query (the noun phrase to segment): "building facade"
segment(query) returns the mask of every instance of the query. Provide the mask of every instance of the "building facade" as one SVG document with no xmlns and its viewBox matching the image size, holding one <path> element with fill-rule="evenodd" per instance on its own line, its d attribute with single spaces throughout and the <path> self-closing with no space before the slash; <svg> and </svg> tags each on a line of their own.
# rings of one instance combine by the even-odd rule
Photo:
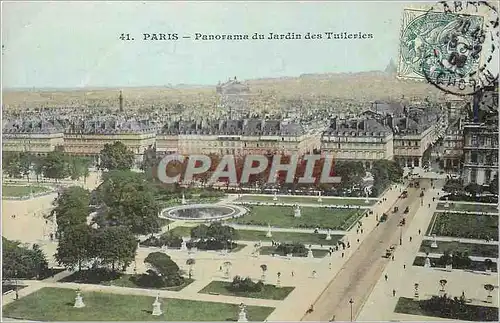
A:
<svg viewBox="0 0 500 323">
<path fill-rule="evenodd" d="M 498 146 L 499 142 L 498 121 L 498 86 L 494 87 L 489 87 L 475 94 L 472 103 L 472 113 L 469 114 L 469 120 L 463 124 L 463 133 L 464 141 L 463 145 L 464 157 L 464 166 L 462 175 L 465 185 L 472 183 L 483 185 L 488 185 L 498 174 Z"/>
</svg>

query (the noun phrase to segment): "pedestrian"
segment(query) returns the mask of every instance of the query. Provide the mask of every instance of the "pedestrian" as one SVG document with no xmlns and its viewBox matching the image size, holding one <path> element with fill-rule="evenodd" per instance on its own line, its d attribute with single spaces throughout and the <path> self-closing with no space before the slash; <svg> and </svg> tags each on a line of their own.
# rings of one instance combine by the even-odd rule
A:
<svg viewBox="0 0 500 323">
<path fill-rule="evenodd" d="M 418 232 L 419 236 L 421 233 L 421 229 L 419 229 Z"/>
<path fill-rule="evenodd" d="M 428 208 L 430 208 L 430 202 L 428 205 Z"/>
<path fill-rule="evenodd" d="M 409 242 L 412 242 L 412 237 L 410 235 L 409 239 Z"/>
<path fill-rule="evenodd" d="M 291 276 L 294 277 L 294 271 L 291 271 Z"/>
<path fill-rule="evenodd" d="M 222 266 L 220 266 L 219 271 L 222 271 Z"/>
<path fill-rule="evenodd" d="M 331 271 L 332 267 L 332 263 L 329 263 L 329 268 Z"/>
<path fill-rule="evenodd" d="M 344 257 L 344 253 L 343 251 L 341 256 L 342 256 L 343 259 Z"/>
<path fill-rule="evenodd" d="M 385 275 L 385 281 L 389 280 L 388 279 L 388 275 L 386 273 Z"/>
<path fill-rule="evenodd" d="M 392 257 L 392 261 L 394 261 L 394 254 Z"/>
<path fill-rule="evenodd" d="M 403 268 L 406 269 L 406 265 L 404 263 Z"/>
<path fill-rule="evenodd" d="M 361 229 L 361 234 L 363 234 L 363 229 Z"/>
<path fill-rule="evenodd" d="M 392 291 L 393 297 L 395 297 L 396 293 L 396 292 L 393 288 L 393 293 Z"/>
<path fill-rule="evenodd" d="M 356 233 L 359 234 L 359 229 L 358 230 L 357 228 Z"/>
<path fill-rule="evenodd" d="M 358 244 L 360 241 L 358 237 L 357 242 Z"/>
</svg>

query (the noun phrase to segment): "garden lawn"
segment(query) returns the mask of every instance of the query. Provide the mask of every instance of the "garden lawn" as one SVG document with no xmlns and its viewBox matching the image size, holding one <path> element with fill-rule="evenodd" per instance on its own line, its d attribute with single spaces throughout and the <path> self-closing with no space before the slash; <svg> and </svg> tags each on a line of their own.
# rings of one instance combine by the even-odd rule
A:
<svg viewBox="0 0 500 323">
<path fill-rule="evenodd" d="M 114 286 L 134 288 L 155 289 L 162 290 L 175 291 L 179 291 L 190 284 L 194 281 L 193 279 L 185 278 L 183 284 L 176 286 L 165 287 L 157 288 L 153 287 L 143 286 L 137 283 L 134 279 L 134 275 L 128 274 L 117 273 L 100 271 L 98 272 L 86 270 L 82 270 L 81 272 L 76 272 L 60 280 L 60 282 L 73 282 L 87 284 L 99 284 L 109 286 Z"/>
<path fill-rule="evenodd" d="M 261 202 L 294 203 L 307 203 L 311 204 L 332 205 L 346 205 L 369 206 L 374 204 L 378 201 L 375 199 L 368 199 L 369 203 L 365 203 L 365 199 L 343 198 L 344 197 L 338 198 L 326 197 L 322 196 L 322 202 L 318 202 L 318 196 L 278 196 L 278 201 L 273 201 L 274 195 L 263 196 L 261 195 L 243 195 L 235 201 L 240 202 Z"/>
<path fill-rule="evenodd" d="M 230 304 L 211 302 L 206 302 L 166 298 L 160 299 L 164 313 L 159 316 L 152 316 L 151 314 L 154 297 L 116 294 L 96 292 L 83 292 L 82 294 L 86 307 L 79 309 L 73 308 L 76 291 L 71 289 L 53 288 L 44 288 L 3 307 L 3 316 L 5 317 L 36 321 L 140 321 L 144 322 L 151 321 L 237 321 L 239 310 L 238 304 Z M 264 321 L 275 308 L 263 307 L 247 306 L 248 321 Z"/>
<path fill-rule="evenodd" d="M 328 228 L 334 230 L 346 230 L 350 228 L 352 224 L 360 218 L 363 214 L 359 210 L 347 209 L 318 208 L 314 207 L 301 207 L 301 217 L 298 218 L 294 217 L 294 207 L 272 206 L 251 206 L 247 208 L 251 211 L 244 216 L 228 221 L 232 223 L 247 225 L 256 225 L 265 226 L 270 225 L 274 227 L 285 228 Z"/>
<path fill-rule="evenodd" d="M 453 315 L 449 314 L 444 311 L 434 312 L 429 311 L 422 307 L 423 301 L 416 301 L 410 298 L 402 297 L 398 299 L 395 310 L 396 313 L 409 314 L 423 316 L 428 316 L 445 318 L 457 320 L 472 321 L 498 321 L 498 307 L 490 307 L 473 305 L 465 304 L 466 311 L 465 314 L 461 314 Z"/>
<path fill-rule="evenodd" d="M 268 246 L 264 246 L 259 249 L 260 256 L 261 255 L 267 255 L 278 254 L 282 256 L 286 256 L 286 255 L 275 252 L 276 248 L 277 247 Z M 329 250 L 319 249 L 311 249 L 315 258 L 324 258 L 325 256 L 329 254 Z M 291 256 L 296 257 L 306 257 L 307 253 L 304 255 L 298 255 L 294 254 Z"/>
<path fill-rule="evenodd" d="M 463 214 L 458 214 L 435 212 L 433 217 L 429 231 L 431 231 L 429 235 L 435 234 L 438 236 L 443 236 L 467 238 L 472 239 L 498 239 L 498 215 Z"/>
<path fill-rule="evenodd" d="M 271 285 L 265 284 L 263 288 L 260 292 L 234 292 L 229 290 L 228 287 L 232 284 L 229 282 L 217 281 L 213 281 L 198 292 L 206 294 L 213 293 L 223 295 L 241 297 L 254 298 L 276 300 L 284 300 L 294 289 L 294 287 L 278 287 Z"/>
<path fill-rule="evenodd" d="M 460 252 L 468 252 L 470 256 L 489 257 L 494 258 L 498 258 L 498 246 L 496 245 L 475 244 L 471 243 L 462 243 L 450 241 L 437 241 L 438 248 L 431 248 L 432 240 L 424 240 L 420 248 L 420 252 L 439 253 L 444 253 L 444 251 L 449 251 L 453 253 Z"/>
<path fill-rule="evenodd" d="M 2 196 L 11 197 L 20 197 L 29 196 L 33 191 L 33 194 L 36 194 L 50 191 L 50 189 L 42 186 L 30 186 L 10 185 L 2 185 Z"/>
<path fill-rule="evenodd" d="M 447 203 L 445 202 L 439 202 L 437 208 L 439 210 L 462 211 L 476 212 L 497 213 L 498 213 L 497 205 L 495 204 L 490 204 L 486 205 L 480 204 L 473 204 L 453 202 L 449 202 L 449 207 L 447 208 L 443 206 Z"/>
<path fill-rule="evenodd" d="M 464 266 L 453 266 L 453 269 L 461 269 L 477 271 L 486 271 L 486 267 L 483 261 L 471 261 L 471 265 L 467 268 L 462 267 Z M 417 256 L 414 260 L 413 266 L 418 266 L 423 267 L 425 263 L 425 257 L 423 257 Z M 446 268 L 442 265 L 437 265 L 439 258 L 430 258 L 431 266 L 435 268 Z M 495 259 L 492 259 L 494 265 L 490 268 L 492 272 L 496 272 L 497 265 L 496 264 Z"/>
<path fill-rule="evenodd" d="M 239 240 L 244 241 L 269 241 L 274 240 L 283 243 L 294 243 L 292 242 L 301 243 L 307 245 L 311 244 L 322 245 L 335 245 L 344 235 L 331 235 L 332 239 L 330 240 L 325 240 L 326 234 L 303 233 L 291 232 L 272 232 L 272 237 L 270 238 L 266 237 L 267 230 L 263 231 L 255 230 L 236 230 L 239 236 Z M 190 237 L 191 227 L 176 227 L 169 231 L 184 237 Z"/>
</svg>

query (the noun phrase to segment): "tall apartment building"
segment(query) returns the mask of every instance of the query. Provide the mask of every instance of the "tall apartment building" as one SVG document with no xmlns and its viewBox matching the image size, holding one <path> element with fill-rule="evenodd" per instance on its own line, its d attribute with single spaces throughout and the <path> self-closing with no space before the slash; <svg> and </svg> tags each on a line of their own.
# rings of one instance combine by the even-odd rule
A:
<svg viewBox="0 0 500 323">
<path fill-rule="evenodd" d="M 464 153 L 464 167 L 462 175 L 465 185 L 472 183 L 483 185 L 488 185 L 498 172 L 498 149 L 499 145 L 498 118 L 498 86 L 486 88 L 475 95 L 473 99 L 473 109 L 471 118 L 463 126 L 464 145 L 463 149 Z"/>
</svg>

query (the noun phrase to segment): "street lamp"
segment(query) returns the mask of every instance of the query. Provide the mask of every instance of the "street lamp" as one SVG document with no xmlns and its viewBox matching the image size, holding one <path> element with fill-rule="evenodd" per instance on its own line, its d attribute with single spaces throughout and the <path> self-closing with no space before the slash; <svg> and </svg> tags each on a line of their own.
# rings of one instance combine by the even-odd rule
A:
<svg viewBox="0 0 500 323">
<path fill-rule="evenodd" d="M 15 274 L 15 280 L 14 284 L 15 292 L 15 300 L 18 300 L 19 299 L 18 288 L 18 281 L 17 277 L 18 275 L 18 271 L 16 270 L 14 274 Z"/>
<path fill-rule="evenodd" d="M 354 302 L 352 298 L 351 297 L 349 301 L 350 305 L 350 320 L 352 323 L 353 319 L 353 304 Z"/>
<path fill-rule="evenodd" d="M 401 225 L 400 231 L 399 244 L 402 245 L 402 235 L 403 225 Z"/>
</svg>

